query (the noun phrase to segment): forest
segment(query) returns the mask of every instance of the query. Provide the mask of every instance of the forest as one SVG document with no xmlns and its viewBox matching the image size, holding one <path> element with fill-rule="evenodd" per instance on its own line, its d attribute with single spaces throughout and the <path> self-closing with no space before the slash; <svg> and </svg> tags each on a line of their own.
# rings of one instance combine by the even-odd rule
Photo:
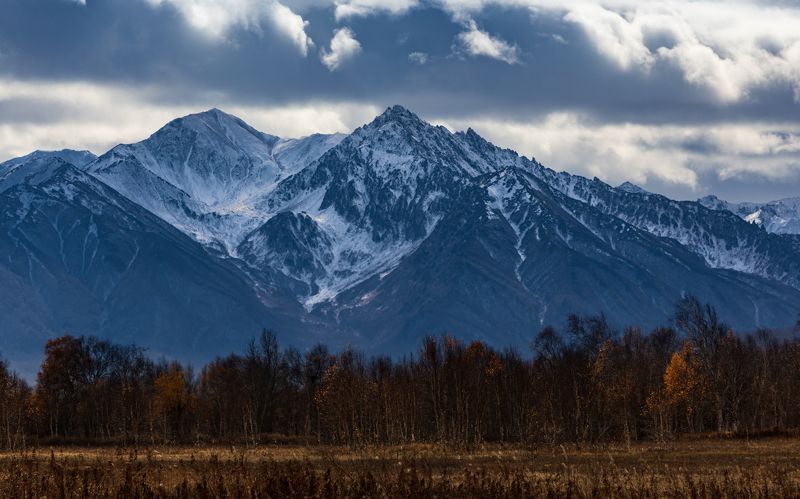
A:
<svg viewBox="0 0 800 499">
<path fill-rule="evenodd" d="M 141 347 L 117 345 L 94 337 L 64 336 L 47 341 L 40 370 L 33 387 L 13 373 L 6 362 L 0 363 L 0 446 L 11 450 L 47 444 L 108 444 L 131 445 L 205 443 L 257 444 L 276 441 L 353 446 L 434 443 L 468 449 L 486 443 L 575 443 L 667 441 L 689 434 L 740 436 L 779 435 L 800 429 L 800 341 L 761 330 L 749 335 L 735 334 L 709 305 L 690 295 L 677 303 L 671 325 L 647 332 L 633 327 L 614 331 L 603 316 L 569 316 L 563 332 L 547 326 L 531 337 L 531 352 L 494 349 L 478 341 L 466 343 L 450 336 L 426 338 L 414 355 L 401 358 L 366 356 L 352 349 L 336 353 L 321 345 L 305 352 L 279 346 L 274 333 L 264 330 L 243 353 L 216 359 L 197 371 L 175 362 L 151 360 Z"/>
</svg>

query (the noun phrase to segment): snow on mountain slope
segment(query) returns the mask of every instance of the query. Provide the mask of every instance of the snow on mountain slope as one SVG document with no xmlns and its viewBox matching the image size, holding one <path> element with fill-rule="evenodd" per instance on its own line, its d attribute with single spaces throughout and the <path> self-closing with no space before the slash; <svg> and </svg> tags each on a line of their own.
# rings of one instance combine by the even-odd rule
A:
<svg viewBox="0 0 800 499">
<path fill-rule="evenodd" d="M 106 336 L 120 342 L 141 344 L 157 354 L 195 361 L 208 361 L 220 351 L 243 348 L 248 338 L 269 323 L 289 335 L 300 331 L 299 305 L 269 309 L 255 292 L 249 279 L 233 262 L 217 258 L 196 242 L 162 220 L 120 195 L 101 181 L 57 157 L 39 157 L 17 165 L 12 179 L 5 175 L 0 183 L 0 315 L 0 350 L 15 359 L 39 355 L 44 340 L 66 333 Z M 270 299 L 278 303 L 282 296 L 276 292 Z"/>
<path fill-rule="evenodd" d="M 730 211 L 748 222 L 761 226 L 770 233 L 787 234 L 800 234 L 800 198 L 788 198 L 765 203 L 752 203 L 748 202 L 738 203 L 733 203 L 722 200 L 712 194 L 697 201 L 710 209 Z"/>
<path fill-rule="evenodd" d="M 63 151 L 37 151 L 22 157 L 13 159 L 0 164 L 0 193 L 16 185 L 28 182 L 36 184 L 47 179 L 52 173 L 51 169 L 58 168 L 64 163 L 80 166 L 87 164 L 96 158 L 91 152 L 84 151 L 61 150 Z"/>
<path fill-rule="evenodd" d="M 86 170 L 129 198 L 201 242 L 230 252 L 240 243 L 244 236 L 266 220 L 264 214 L 253 210 L 256 200 L 268 194 L 280 180 L 294 173 L 341 140 L 341 136 L 316 135 L 300 139 L 284 140 L 257 131 L 239 119 L 215 109 L 174 120 L 147 139 L 137 144 L 117 146 L 88 166 Z"/>
<path fill-rule="evenodd" d="M 67 149 L 56 151 L 45 151 L 37 150 L 25 156 L 12 159 L 0 164 L 0 172 L 5 169 L 11 168 L 30 163 L 32 161 L 53 158 L 59 158 L 64 161 L 80 168 L 95 160 L 97 156 L 89 151 L 79 151 Z"/>
<path fill-rule="evenodd" d="M 287 274 L 308 284 L 309 295 L 302 298 L 309 308 L 374 275 L 389 271 L 424 240 L 442 216 L 460 201 L 461 193 L 472 180 L 494 170 L 498 157 L 509 156 L 508 152 L 492 147 L 473 132 L 454 134 L 443 127 L 432 126 L 401 106 L 394 106 L 370 123 L 360 128 L 305 169 L 281 182 L 256 208 L 265 213 L 291 212 L 307 218 L 302 228 L 306 233 L 297 244 L 305 246 L 303 253 L 313 255 L 317 251 L 304 241 L 325 239 L 325 258 L 314 258 L 316 272 L 309 273 L 305 266 L 281 266 Z M 270 221 L 248 237 L 235 254 L 256 266 L 272 252 L 268 244 L 270 231 L 285 230 Z"/>
<path fill-rule="evenodd" d="M 677 298 L 690 291 L 715 304 L 722 315 L 739 329 L 785 325 L 795 320 L 800 296 L 800 244 L 795 235 L 770 233 L 726 210 L 714 210 L 693 202 L 677 202 L 625 183 L 616 189 L 602 182 L 555 171 L 486 141 L 472 130 L 457 133 L 429 124 L 397 105 L 350 134 L 285 140 L 255 131 L 239 119 L 215 110 L 175 120 L 141 143 L 117 146 L 79 171 L 56 157 L 30 158 L 0 167 L 0 277 L 16 287 L 12 294 L 0 292 L 0 311 L 16 312 L 15 332 L 23 335 L 40 327 L 19 314 L 21 297 L 51 323 L 75 321 L 83 331 L 105 321 L 122 331 L 134 331 L 137 321 L 128 311 L 147 310 L 150 328 L 164 332 L 167 323 L 192 341 L 218 341 L 209 330 L 193 338 L 201 324 L 181 319 L 202 307 L 205 321 L 231 333 L 249 335 L 253 321 L 298 336 L 298 342 L 351 343 L 370 349 L 407 348 L 428 333 L 451 332 L 504 345 L 526 346 L 535 327 L 561 322 L 568 313 L 605 313 L 614 325 L 664 325 Z"/>
<path fill-rule="evenodd" d="M 703 258 L 711 268 L 730 269 L 771 279 L 800 288 L 800 257 L 785 240 L 766 233 L 729 212 L 709 209 L 697 202 L 675 201 L 657 194 L 616 189 L 595 178 L 591 180 L 564 172 L 558 173 L 537 163 L 532 167 L 532 171 L 554 188 L 573 198 L 657 236 L 673 239 Z"/>
<path fill-rule="evenodd" d="M 481 176 L 464 189 L 457 205 L 445 214 L 426 239 L 388 272 L 377 274 L 340 293 L 333 301 L 319 304 L 315 311 L 349 327 L 372 332 L 371 341 L 400 352 L 427 334 L 454 331 L 464 338 L 495 342 L 499 331 L 503 341 L 525 346 L 536 328 L 546 324 L 562 324 L 567 315 L 605 313 L 610 322 L 618 325 L 633 324 L 646 328 L 664 324 L 679 296 L 689 291 L 713 303 L 727 320 L 749 330 L 765 324 L 783 324 L 795 315 L 800 292 L 785 285 L 735 272 L 711 268 L 699 257 L 671 239 L 657 237 L 555 190 L 528 170 L 512 166 Z"/>
<path fill-rule="evenodd" d="M 312 162 L 320 157 L 326 152 L 340 143 L 348 135 L 337 133 L 328 135 L 322 134 L 315 134 L 297 139 L 282 139 L 275 146 L 273 150 L 274 157 L 283 168 L 284 173 L 284 177 L 297 172 Z"/>
<path fill-rule="evenodd" d="M 387 275 L 422 244 L 443 217 L 460 207 L 471 188 L 479 179 L 500 171 L 524 171 L 528 181 L 563 194 L 569 203 L 600 211 L 655 236 L 672 239 L 703 259 L 712 268 L 728 269 L 774 279 L 795 286 L 800 285 L 800 264 L 792 246 L 785 241 L 770 239 L 734 217 L 714 213 L 695 203 L 680 203 L 650 193 L 630 183 L 615 189 L 599 181 L 550 170 L 537 163 L 488 143 L 473 131 L 455 133 L 428 124 L 397 105 L 355 132 L 308 167 L 281 182 L 255 209 L 265 213 L 292 212 L 306 221 L 293 227 L 297 253 L 305 255 L 304 264 L 280 262 L 281 272 L 307 284 L 308 295 L 299 297 L 311 308 L 376 275 Z M 277 257 L 267 242 L 286 230 L 275 222 L 253 231 L 235 253 L 250 264 L 258 266 Z M 494 184 L 493 207 L 506 214 L 512 201 L 535 213 L 543 208 L 531 204 L 531 196 L 516 183 L 513 190 L 503 191 L 503 184 Z M 520 222 L 511 217 L 508 222 L 517 234 L 518 274 L 526 260 L 521 242 L 536 224 Z M 617 238 L 612 231 L 602 235 L 606 244 L 614 245 Z M 324 240 L 324 250 L 308 242 Z"/>
<path fill-rule="evenodd" d="M 333 261 L 331 249 L 332 243 L 328 236 L 311 217 L 304 213 L 282 212 L 272 218 L 246 238 L 236 251 L 241 256 L 245 256 L 250 263 L 259 268 L 270 267 L 283 273 L 288 276 L 293 276 L 302 282 L 311 283 L 325 275 L 326 269 Z M 309 289 L 309 293 L 316 292 Z"/>
<path fill-rule="evenodd" d="M 783 240 L 766 238 L 734 218 L 693 203 L 676 202 L 626 183 L 615 189 L 599 181 L 552 171 L 513 152 L 491 145 L 472 130 L 456 133 L 427 124 L 402 106 L 395 106 L 350 135 L 314 135 L 301 139 L 283 140 L 257 131 L 245 123 L 216 109 L 174 120 L 144 142 L 115 148 L 87 167 L 89 171 L 131 199 L 202 242 L 256 266 L 276 265 L 280 272 L 305 284 L 306 295 L 300 298 L 310 307 L 371 276 L 391 269 L 420 244 L 476 178 L 508 167 L 530 172 L 553 189 L 657 236 L 673 239 L 703 258 L 710 267 L 736 270 L 799 285 L 795 247 Z M 274 233 L 294 234 L 313 271 L 300 259 L 282 258 L 273 248 Z M 749 215 L 752 220 L 772 211 L 763 208 Z M 293 212 L 296 218 L 272 218 L 284 212 Z M 312 246 L 324 240 L 324 250 Z"/>
</svg>

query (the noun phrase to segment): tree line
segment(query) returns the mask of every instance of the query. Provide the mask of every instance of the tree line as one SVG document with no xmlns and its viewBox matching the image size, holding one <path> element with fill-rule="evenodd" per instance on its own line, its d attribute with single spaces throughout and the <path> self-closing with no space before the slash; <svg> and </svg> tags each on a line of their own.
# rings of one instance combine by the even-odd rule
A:
<svg viewBox="0 0 800 499">
<path fill-rule="evenodd" d="M 354 350 L 333 353 L 321 345 L 304 353 L 292 348 L 280 349 L 273 332 L 265 331 L 243 352 L 214 360 L 197 372 L 179 362 L 151 361 L 140 347 L 119 345 L 92 337 L 65 336 L 48 341 L 35 385 L 30 386 L 0 361 L 0 447 L 13 448 L 57 442 L 111 442 L 129 444 L 189 442 L 239 442 L 255 444 L 281 437 L 308 443 L 357 445 L 432 442 L 469 446 L 486 442 L 559 443 L 674 439 L 684 433 L 755 434 L 800 429 L 800 340 L 780 339 L 765 329 L 746 336 L 734 334 L 710 306 L 689 295 L 678 303 L 671 326 L 645 333 L 634 327 L 616 333 L 603 316 L 570 316 L 563 332 L 546 326 L 531 340 L 531 356 L 509 349 L 499 351 L 477 341 L 465 343 L 451 336 L 425 339 L 415 354 L 398 360 L 385 356 L 368 357 Z"/>
</svg>

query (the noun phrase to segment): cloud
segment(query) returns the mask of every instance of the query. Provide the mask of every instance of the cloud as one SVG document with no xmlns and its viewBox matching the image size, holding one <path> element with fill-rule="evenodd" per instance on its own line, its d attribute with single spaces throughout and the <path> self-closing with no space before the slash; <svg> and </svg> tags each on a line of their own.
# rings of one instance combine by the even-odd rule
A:
<svg viewBox="0 0 800 499">
<path fill-rule="evenodd" d="M 330 50 L 327 51 L 323 49 L 321 53 L 321 61 L 330 71 L 334 71 L 339 68 L 342 63 L 354 57 L 361 52 L 361 45 L 350 28 L 345 27 L 336 30 L 330 44 Z"/>
<path fill-rule="evenodd" d="M 440 122 L 453 129 L 463 129 L 470 126 L 491 141 L 537 159 L 549 167 L 603 180 L 614 185 L 629 181 L 678 198 L 692 199 L 713 192 L 725 195 L 726 182 L 735 182 L 744 179 L 756 183 L 786 183 L 790 190 L 800 184 L 800 123 L 787 130 L 779 124 L 759 123 L 748 124 L 722 123 L 711 129 L 702 126 L 678 125 L 602 124 L 578 113 L 556 112 L 534 122 L 478 118 L 465 120 L 444 120 Z M 728 197 L 768 199 L 779 195 L 752 191 L 727 195 Z"/>
<path fill-rule="evenodd" d="M 265 22 L 269 24 L 296 46 L 302 55 L 306 56 L 309 48 L 313 47 L 313 42 L 305 30 L 308 23 L 289 8 L 276 0 L 145 0 L 150 4 L 156 6 L 171 5 L 182 15 L 191 26 L 210 38 L 221 39 L 235 26 L 257 32 L 261 30 Z"/>
<path fill-rule="evenodd" d="M 67 0 L 6 0 L 4 15 L 0 17 L 0 73 L 35 78 L 141 81 L 184 87 L 185 93 L 198 89 L 240 94 L 242 100 L 370 99 L 374 103 L 390 95 L 394 101 L 413 85 L 414 93 L 403 98 L 442 111 L 468 106 L 476 111 L 518 115 L 553 112 L 563 108 L 589 113 L 602 120 L 681 121 L 763 118 L 793 120 L 791 103 L 800 97 L 800 48 L 794 28 L 800 9 L 765 7 L 753 13 L 742 1 L 719 6 L 709 0 L 664 2 L 508 0 L 459 0 L 448 7 L 445 0 L 424 0 L 401 17 L 386 15 L 352 19 L 346 24 L 356 31 L 362 50 L 369 51 L 372 70 L 367 76 L 340 69 L 333 75 L 312 57 L 302 61 L 277 38 L 293 39 L 275 28 L 266 12 L 252 18 L 236 13 L 239 5 L 255 5 L 254 0 L 225 0 L 232 8 L 221 16 L 208 16 L 227 28 L 220 35 L 230 43 L 199 43 L 193 26 L 174 8 L 150 9 L 148 2 L 205 6 L 213 0 L 106 0 L 81 7 Z M 295 14 L 296 45 L 305 53 L 310 45 L 303 42 L 305 32 L 319 38 L 342 26 L 334 20 L 335 0 L 279 0 Z M 473 57 L 459 41 L 459 32 L 469 32 L 470 20 L 476 21 L 479 31 L 514 48 L 505 58 L 525 62 L 488 72 L 497 59 Z M 431 54 L 425 72 L 407 62 L 410 52 Z M 748 52 L 737 47 L 752 45 L 752 64 L 737 54 Z M 459 9 L 469 20 L 456 22 L 449 9 Z M 465 58 L 446 58 L 449 48 Z M 262 36 L 241 33 L 245 26 Z M 59 30 L 69 30 L 70 37 L 57 36 Z M 569 44 L 558 43 L 553 35 L 561 36 Z M 276 5 L 270 0 L 260 0 L 259 5 Z M 593 21 L 597 35 L 589 35 Z"/>
<path fill-rule="evenodd" d="M 792 70 L 800 60 L 784 51 L 800 42 L 800 30 L 795 29 L 800 21 L 800 14 L 774 7 L 702 1 L 668 4 L 657 2 L 623 6 L 616 11 L 597 5 L 572 7 L 564 18 L 581 26 L 601 54 L 626 70 L 632 67 L 647 71 L 656 63 L 670 64 L 679 69 L 687 82 L 710 91 L 719 102 L 735 102 L 745 99 L 751 90 L 773 82 L 790 82 L 797 79 L 798 73 Z M 791 21 L 793 28 L 786 24 L 787 16 Z"/>
<path fill-rule="evenodd" d="M 388 13 L 392 15 L 400 15 L 419 5 L 419 0 L 336 0 L 335 16 L 337 20 L 351 17 L 372 15 L 378 13 Z"/>
<path fill-rule="evenodd" d="M 374 116 L 370 111 L 400 102 L 426 117 L 475 127 L 500 145 L 516 148 L 554 167 L 598 176 L 613 183 L 630 179 L 656 191 L 684 198 L 710 191 L 733 199 L 788 196 L 800 192 L 800 154 L 797 150 L 800 98 L 800 4 L 786 1 L 656 0 L 417 0 L 412 1 L 286 0 L 102 0 L 81 5 L 75 0 L 4 0 L 0 21 L 0 82 L 14 81 L 14 95 L 0 98 L 0 157 L 39 147 L 88 147 L 100 153 L 114 142 L 139 140 L 173 117 L 215 106 L 240 115 L 259 128 L 285 136 L 364 123 Z M 352 30 L 313 49 L 311 39 L 337 34 L 345 24 Z M 370 71 L 359 59 L 343 63 L 362 49 Z M 464 57 L 446 57 L 450 50 Z"/>
<path fill-rule="evenodd" d="M 603 123 L 578 112 L 559 111 L 525 120 L 482 116 L 474 110 L 459 118 L 450 118 L 419 107 L 414 109 L 424 118 L 456 130 L 471 127 L 499 146 L 512 148 L 553 168 L 600 178 L 615 185 L 630 180 L 651 190 L 679 198 L 691 199 L 713 192 L 735 201 L 750 199 L 761 201 L 795 194 L 800 187 L 800 123 L 788 124 L 762 122 L 742 123 L 718 123 L 714 126 L 620 123 Z M 18 81 L 0 78 L 0 161 L 39 149 L 77 148 L 101 153 L 121 142 L 140 141 L 173 118 L 217 106 L 240 117 L 260 130 L 284 137 L 294 137 L 316 133 L 348 132 L 376 116 L 386 106 L 364 102 L 324 100 L 270 105 L 242 103 L 214 93 L 196 96 L 189 102 L 172 102 L 157 85 L 114 85 L 85 82 Z"/>
<path fill-rule="evenodd" d="M 305 29 L 308 24 L 303 18 L 284 5 L 278 2 L 273 2 L 269 7 L 269 17 L 276 29 L 287 37 L 297 46 L 304 57 L 307 55 L 308 50 L 314 46 L 314 44 L 310 37 L 306 34 Z"/>
<path fill-rule="evenodd" d="M 608 10 L 599 5 L 589 4 L 583 4 L 572 9 L 563 17 L 566 21 L 574 23 L 582 27 L 588 37 L 594 44 L 599 52 L 623 70 L 627 70 L 633 66 L 648 70 L 653 63 L 655 58 L 648 48 L 644 45 L 643 33 L 619 13 Z"/>
<path fill-rule="evenodd" d="M 0 78 L 0 109 L 21 108 L 28 110 L 27 118 L 14 113 L 0 112 L 0 162 L 26 154 L 36 149 L 88 149 L 100 155 L 117 144 L 140 141 L 174 118 L 216 107 L 240 117 L 262 131 L 286 138 L 303 136 L 315 133 L 349 132 L 374 118 L 382 109 L 377 106 L 363 103 L 342 101 L 313 101 L 297 104 L 255 105 L 237 103 L 211 93 L 183 103 L 167 103 L 161 89 L 152 86 L 130 85 L 112 85 L 78 81 L 68 82 L 22 81 Z M 34 116 L 30 115 L 33 101 L 44 111 Z"/>
<path fill-rule="evenodd" d="M 422 65 L 426 64 L 428 62 L 429 56 L 427 53 L 421 52 L 413 52 L 408 55 L 409 61 L 415 64 Z"/>
<path fill-rule="evenodd" d="M 579 27 L 598 53 L 620 69 L 648 72 L 657 64 L 671 65 L 680 71 L 688 83 L 709 91 L 719 103 L 730 103 L 747 99 L 753 90 L 772 84 L 788 84 L 795 89 L 795 101 L 800 102 L 800 24 L 800 11 L 794 3 L 775 1 L 758 1 L 688 0 L 643 2 L 638 0 L 608 0 L 602 1 L 566 0 L 438 0 L 439 4 L 457 21 L 470 20 L 489 7 L 530 9 L 534 16 L 554 16 Z M 666 45 L 657 42 L 669 39 Z"/>
<path fill-rule="evenodd" d="M 467 30 L 459 34 L 457 38 L 461 49 L 471 56 L 484 56 L 502 61 L 511 64 L 515 64 L 519 63 L 520 48 L 515 45 L 510 44 L 479 29 L 475 21 L 469 21 L 467 25 Z"/>
</svg>

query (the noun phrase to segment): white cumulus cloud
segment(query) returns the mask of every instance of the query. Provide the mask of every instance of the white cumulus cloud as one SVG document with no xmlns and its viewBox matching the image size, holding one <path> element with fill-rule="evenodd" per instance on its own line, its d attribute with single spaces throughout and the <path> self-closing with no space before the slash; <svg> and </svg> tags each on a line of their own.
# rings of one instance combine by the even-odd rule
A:
<svg viewBox="0 0 800 499">
<path fill-rule="evenodd" d="M 591 4 L 583 4 L 572 9 L 563 17 L 567 21 L 580 25 L 599 52 L 621 68 L 627 69 L 635 65 L 647 70 L 656 59 L 644 43 L 642 30 L 630 22 L 619 13 L 606 9 L 599 5 Z"/>
<path fill-rule="evenodd" d="M 721 103 L 737 102 L 747 98 L 753 89 L 771 83 L 788 84 L 795 89 L 795 100 L 800 101 L 800 6 L 795 2 L 744 0 L 736 1 L 706 0 L 436 0 L 438 4 L 458 22 L 473 19 L 487 7 L 494 6 L 529 9 L 534 15 L 549 15 L 580 27 L 599 55 L 622 69 L 648 72 L 657 64 L 671 65 L 682 73 L 686 81 L 695 86 L 706 89 Z M 658 46 L 657 39 L 670 40 L 663 46 Z"/>
<path fill-rule="evenodd" d="M 308 51 L 314 44 L 310 37 L 306 33 L 305 29 L 308 24 L 300 15 L 296 14 L 289 8 L 278 2 L 273 2 L 269 8 L 269 17 L 275 28 L 289 38 L 299 49 L 304 57 Z"/>
<path fill-rule="evenodd" d="M 468 54 L 474 56 L 484 56 L 499 60 L 511 64 L 515 64 L 519 62 L 520 48 L 479 29 L 475 21 L 470 20 L 467 24 L 467 31 L 460 33 L 457 37 L 461 48 Z"/>
<path fill-rule="evenodd" d="M 211 38 L 222 38 L 235 26 L 258 32 L 267 24 L 292 42 L 304 57 L 313 46 L 313 42 L 306 32 L 307 21 L 277 0 L 145 0 L 154 6 L 171 5 L 185 18 L 189 25 Z"/>
<path fill-rule="evenodd" d="M 337 69 L 346 61 L 354 57 L 361 52 L 361 45 L 350 28 L 345 27 L 336 30 L 330 44 L 330 50 L 321 50 L 321 60 L 326 67 L 332 71 Z"/>
</svg>

